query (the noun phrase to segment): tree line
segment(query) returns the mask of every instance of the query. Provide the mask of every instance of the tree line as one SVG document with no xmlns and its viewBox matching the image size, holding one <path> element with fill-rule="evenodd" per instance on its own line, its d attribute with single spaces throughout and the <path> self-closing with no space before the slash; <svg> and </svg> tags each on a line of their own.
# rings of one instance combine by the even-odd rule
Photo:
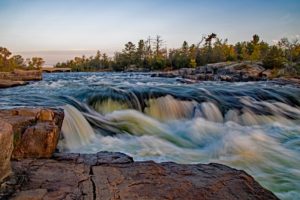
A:
<svg viewBox="0 0 300 200">
<path fill-rule="evenodd" d="M 211 63 L 234 61 L 262 61 L 263 65 L 266 69 L 279 69 L 286 65 L 290 65 L 297 62 L 297 66 L 299 69 L 300 55 L 300 42 L 296 39 L 291 41 L 284 37 L 276 43 L 278 44 L 271 45 L 261 40 L 257 34 L 253 35 L 250 41 L 238 42 L 234 44 L 229 44 L 227 39 L 221 39 L 214 33 L 207 35 L 203 36 L 197 44 L 189 44 L 185 40 L 180 48 L 167 49 L 165 42 L 159 35 L 154 38 L 141 39 L 135 44 L 131 42 L 126 43 L 123 50 L 115 53 L 113 57 L 109 57 L 107 54 L 97 51 L 96 55 L 90 57 L 80 56 L 68 61 L 56 64 L 55 67 L 65 67 L 70 68 L 74 71 L 115 71 L 138 70 L 144 71 L 159 70 L 168 70 L 201 66 Z M 44 65 L 44 60 L 39 57 L 34 57 L 29 59 L 25 59 L 19 55 L 14 55 L 6 48 L 0 46 L 0 71 L 11 71 L 14 69 L 39 69 Z"/>
<path fill-rule="evenodd" d="M 25 59 L 20 55 L 12 55 L 12 54 L 7 48 L 1 47 L 0 48 L 0 71 L 8 71 L 6 72 L 12 71 L 15 69 L 22 69 L 26 70 L 37 69 L 41 69 L 44 63 L 45 63 L 43 59 L 43 58 L 38 57 L 34 57 Z"/>
<path fill-rule="evenodd" d="M 255 34 L 250 41 L 237 42 L 236 44 L 229 44 L 227 39 L 221 39 L 214 33 L 202 37 L 198 44 L 189 44 L 185 40 L 180 48 L 170 49 L 166 49 L 164 40 L 160 36 L 156 36 L 153 40 L 150 36 L 147 40 L 140 39 L 137 44 L 130 42 L 126 43 L 123 50 L 115 53 L 113 57 L 109 57 L 104 53 L 97 51 L 96 55 L 88 58 L 84 56 L 75 58 L 66 62 L 56 64 L 55 67 L 70 67 L 74 71 L 100 71 L 111 70 L 115 71 L 134 70 L 141 70 L 145 71 L 156 70 L 166 70 L 201 66 L 212 63 L 231 61 L 262 61 L 264 67 L 268 69 L 279 68 L 291 63 L 300 62 L 300 44 L 298 40 L 291 41 L 286 38 L 282 38 L 277 44 L 271 45 L 261 40 L 259 36 Z"/>
</svg>

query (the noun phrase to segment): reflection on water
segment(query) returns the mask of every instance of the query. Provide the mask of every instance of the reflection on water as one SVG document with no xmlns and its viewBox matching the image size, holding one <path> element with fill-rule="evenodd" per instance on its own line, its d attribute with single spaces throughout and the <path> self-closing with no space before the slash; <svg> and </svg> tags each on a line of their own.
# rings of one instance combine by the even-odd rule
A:
<svg viewBox="0 0 300 200">
<path fill-rule="evenodd" d="M 189 85 L 180 84 L 176 79 L 151 78 L 149 74 L 133 73 L 71 73 L 67 74 L 46 74 L 42 82 L 36 82 L 27 86 L 0 90 L 0 107 L 5 108 L 20 106 L 62 106 L 65 111 L 65 117 L 63 125 L 63 138 L 60 142 L 59 147 L 62 151 L 79 152 L 96 152 L 101 150 L 116 151 L 121 151 L 131 155 L 137 160 L 175 161 L 181 163 L 200 163 L 218 162 L 246 171 L 257 179 L 262 185 L 276 193 L 281 199 L 300 199 L 300 88 L 290 85 L 283 86 L 273 82 L 231 83 L 206 82 Z"/>
</svg>

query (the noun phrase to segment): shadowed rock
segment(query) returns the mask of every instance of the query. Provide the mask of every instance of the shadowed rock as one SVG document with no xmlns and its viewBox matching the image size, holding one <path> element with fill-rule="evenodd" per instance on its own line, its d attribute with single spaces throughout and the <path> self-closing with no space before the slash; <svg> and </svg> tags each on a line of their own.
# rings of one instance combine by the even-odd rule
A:
<svg viewBox="0 0 300 200">
<path fill-rule="evenodd" d="M 16 174 L 26 174 L 26 181 L 21 185 L 16 184 L 9 195 L 15 199 L 30 200 L 33 196 L 36 199 L 142 199 L 277 199 L 276 196 L 259 185 L 253 178 L 243 171 L 238 170 L 219 164 L 206 164 L 184 165 L 173 163 L 156 163 L 152 161 L 142 162 L 133 162 L 132 158 L 122 153 L 100 152 L 96 154 L 55 154 L 54 159 L 25 159 L 21 161 L 13 161 L 13 168 Z"/>
<path fill-rule="evenodd" d="M 11 173 L 11 169 L 10 160 L 13 149 L 13 133 L 12 126 L 9 124 L 5 122 L 0 119 L 0 183 L 5 178 Z"/>
</svg>

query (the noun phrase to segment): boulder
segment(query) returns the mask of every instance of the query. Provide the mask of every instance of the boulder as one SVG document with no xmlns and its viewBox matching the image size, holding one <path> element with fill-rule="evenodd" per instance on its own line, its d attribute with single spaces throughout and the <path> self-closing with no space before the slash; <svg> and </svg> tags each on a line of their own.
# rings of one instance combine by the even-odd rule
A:
<svg viewBox="0 0 300 200">
<path fill-rule="evenodd" d="M 28 127 L 22 134 L 20 141 L 16 147 L 14 149 L 13 154 L 13 158 L 18 159 L 31 157 L 38 158 L 47 158 L 51 157 L 55 150 L 58 142 L 60 132 L 60 128 L 56 125 L 53 123 L 44 122 L 40 122 L 35 125 Z"/>
<path fill-rule="evenodd" d="M 59 138 L 64 115 L 63 110 L 59 109 L 28 108 L 15 108 L 17 109 L 5 110 L 0 110 L 0 118 L 11 125 L 13 130 L 14 136 L 14 148 L 12 156 L 13 159 L 32 158 L 47 158 L 51 157 L 56 148 Z"/>
<path fill-rule="evenodd" d="M 186 75 L 193 75 L 195 73 L 195 69 L 193 68 L 182 68 L 178 70 L 179 75 L 183 76 Z"/>
<path fill-rule="evenodd" d="M 243 171 L 234 169 L 220 164 L 195 164 L 185 165 L 167 162 L 168 163 L 156 163 L 152 161 L 140 162 L 134 162 L 131 157 L 122 153 L 102 152 L 95 154 L 55 154 L 54 158 L 50 159 L 26 159 L 19 161 L 13 161 L 13 169 L 16 174 L 21 174 L 26 181 L 12 185 L 11 193 L 0 192 L 0 197 L 12 198 L 25 200 L 34 199 L 112 199 L 204 199 L 278 199 L 273 193 L 265 189 L 249 175 Z"/>
<path fill-rule="evenodd" d="M 5 178 L 11 173 L 11 169 L 10 160 L 13 149 L 13 133 L 12 126 L 9 124 L 5 122 L 0 119 L 0 183 L 2 182 L 4 178 Z"/>
</svg>

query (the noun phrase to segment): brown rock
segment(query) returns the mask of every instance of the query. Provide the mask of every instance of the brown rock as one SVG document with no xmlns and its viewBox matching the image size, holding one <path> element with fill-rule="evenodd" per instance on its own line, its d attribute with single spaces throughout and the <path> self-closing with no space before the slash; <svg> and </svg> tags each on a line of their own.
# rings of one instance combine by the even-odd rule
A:
<svg viewBox="0 0 300 200">
<path fill-rule="evenodd" d="M 15 200 L 43 200 L 43 198 L 47 192 L 47 190 L 43 189 L 37 189 L 33 190 L 22 191 L 14 198 L 12 199 Z"/>
<path fill-rule="evenodd" d="M 1 119 L 8 123 L 13 127 L 14 137 L 14 148 L 12 158 L 16 159 L 27 158 L 47 158 L 51 157 L 56 148 L 58 141 L 61 127 L 64 115 L 63 110 L 57 109 L 26 108 L 16 108 L 18 109 L 6 110 L 0 110 L 0 119 Z"/>
<path fill-rule="evenodd" d="M 205 165 L 201 164 L 195 165 L 181 165 L 174 163 L 162 163 L 160 164 L 152 162 L 137 162 L 135 163 L 118 165 L 96 166 L 91 170 L 94 172 L 93 180 L 96 186 L 96 196 L 100 199 L 277 199 L 274 195 L 261 187 L 254 179 L 244 172 L 240 171 L 218 164 L 213 164 Z"/>
<path fill-rule="evenodd" d="M 3 179 L 7 177 L 11 172 L 11 167 L 10 160 L 13 148 L 13 135 L 12 126 L 9 124 L 5 122 L 0 119 L 0 184 L 3 180 Z"/>
<path fill-rule="evenodd" d="M 24 158 L 28 158 L 32 157 L 37 158 L 47 158 L 51 157 L 56 148 L 58 142 L 59 136 L 60 128 L 53 123 L 45 122 L 40 122 L 33 126 L 28 127 L 24 132 L 22 135 L 20 142 L 14 149 L 13 154 L 13 158 L 17 159 Z"/>
<path fill-rule="evenodd" d="M 6 88 L 20 86 L 28 84 L 28 82 L 22 81 L 16 81 L 6 80 L 0 79 L 0 88 Z"/>
<path fill-rule="evenodd" d="M 40 70 L 21 70 L 15 69 L 12 74 L 13 79 L 15 79 L 25 81 L 35 81 L 42 80 L 42 71 Z"/>
<path fill-rule="evenodd" d="M 39 113 L 38 118 L 39 120 L 44 121 L 53 121 L 54 115 L 53 111 L 48 109 L 42 109 Z"/>
<path fill-rule="evenodd" d="M 19 188 L 20 192 L 16 192 L 11 196 L 25 199 L 26 195 L 35 193 L 37 189 L 42 190 L 38 193 L 43 195 L 43 199 L 277 199 L 277 197 L 273 194 L 259 185 L 253 178 L 243 171 L 238 170 L 219 164 L 208 164 L 182 165 L 174 163 L 156 163 L 152 161 L 144 162 L 133 162 L 132 158 L 124 154 L 120 153 L 101 152 L 93 155 L 83 154 L 56 154 L 55 158 L 39 160 L 27 159 L 20 161 L 13 161 L 14 172 L 25 171 L 28 181 L 22 184 Z"/>
<path fill-rule="evenodd" d="M 43 199 L 53 200 L 60 199 L 83 199 L 84 196 L 87 199 L 93 199 L 93 187 L 90 178 L 89 169 L 86 165 L 70 161 L 58 161 L 51 159 L 41 159 L 37 160 L 29 159 L 24 159 L 20 161 L 14 161 L 13 164 L 14 172 L 22 171 L 26 171 L 26 178 L 27 182 L 23 183 L 21 186 L 17 187 L 20 192 L 14 191 L 16 192 L 12 196 L 20 198 L 23 197 L 22 191 L 41 189 L 46 190 L 46 194 L 44 194 Z M 28 200 L 30 199 L 22 198 Z M 1 193 L 0 198 L 1 200 Z"/>
<path fill-rule="evenodd" d="M 17 81 L 33 81 L 42 80 L 42 71 L 40 70 L 22 70 L 16 69 L 12 72 L 0 72 L 0 79 L 6 80 Z"/>
</svg>

